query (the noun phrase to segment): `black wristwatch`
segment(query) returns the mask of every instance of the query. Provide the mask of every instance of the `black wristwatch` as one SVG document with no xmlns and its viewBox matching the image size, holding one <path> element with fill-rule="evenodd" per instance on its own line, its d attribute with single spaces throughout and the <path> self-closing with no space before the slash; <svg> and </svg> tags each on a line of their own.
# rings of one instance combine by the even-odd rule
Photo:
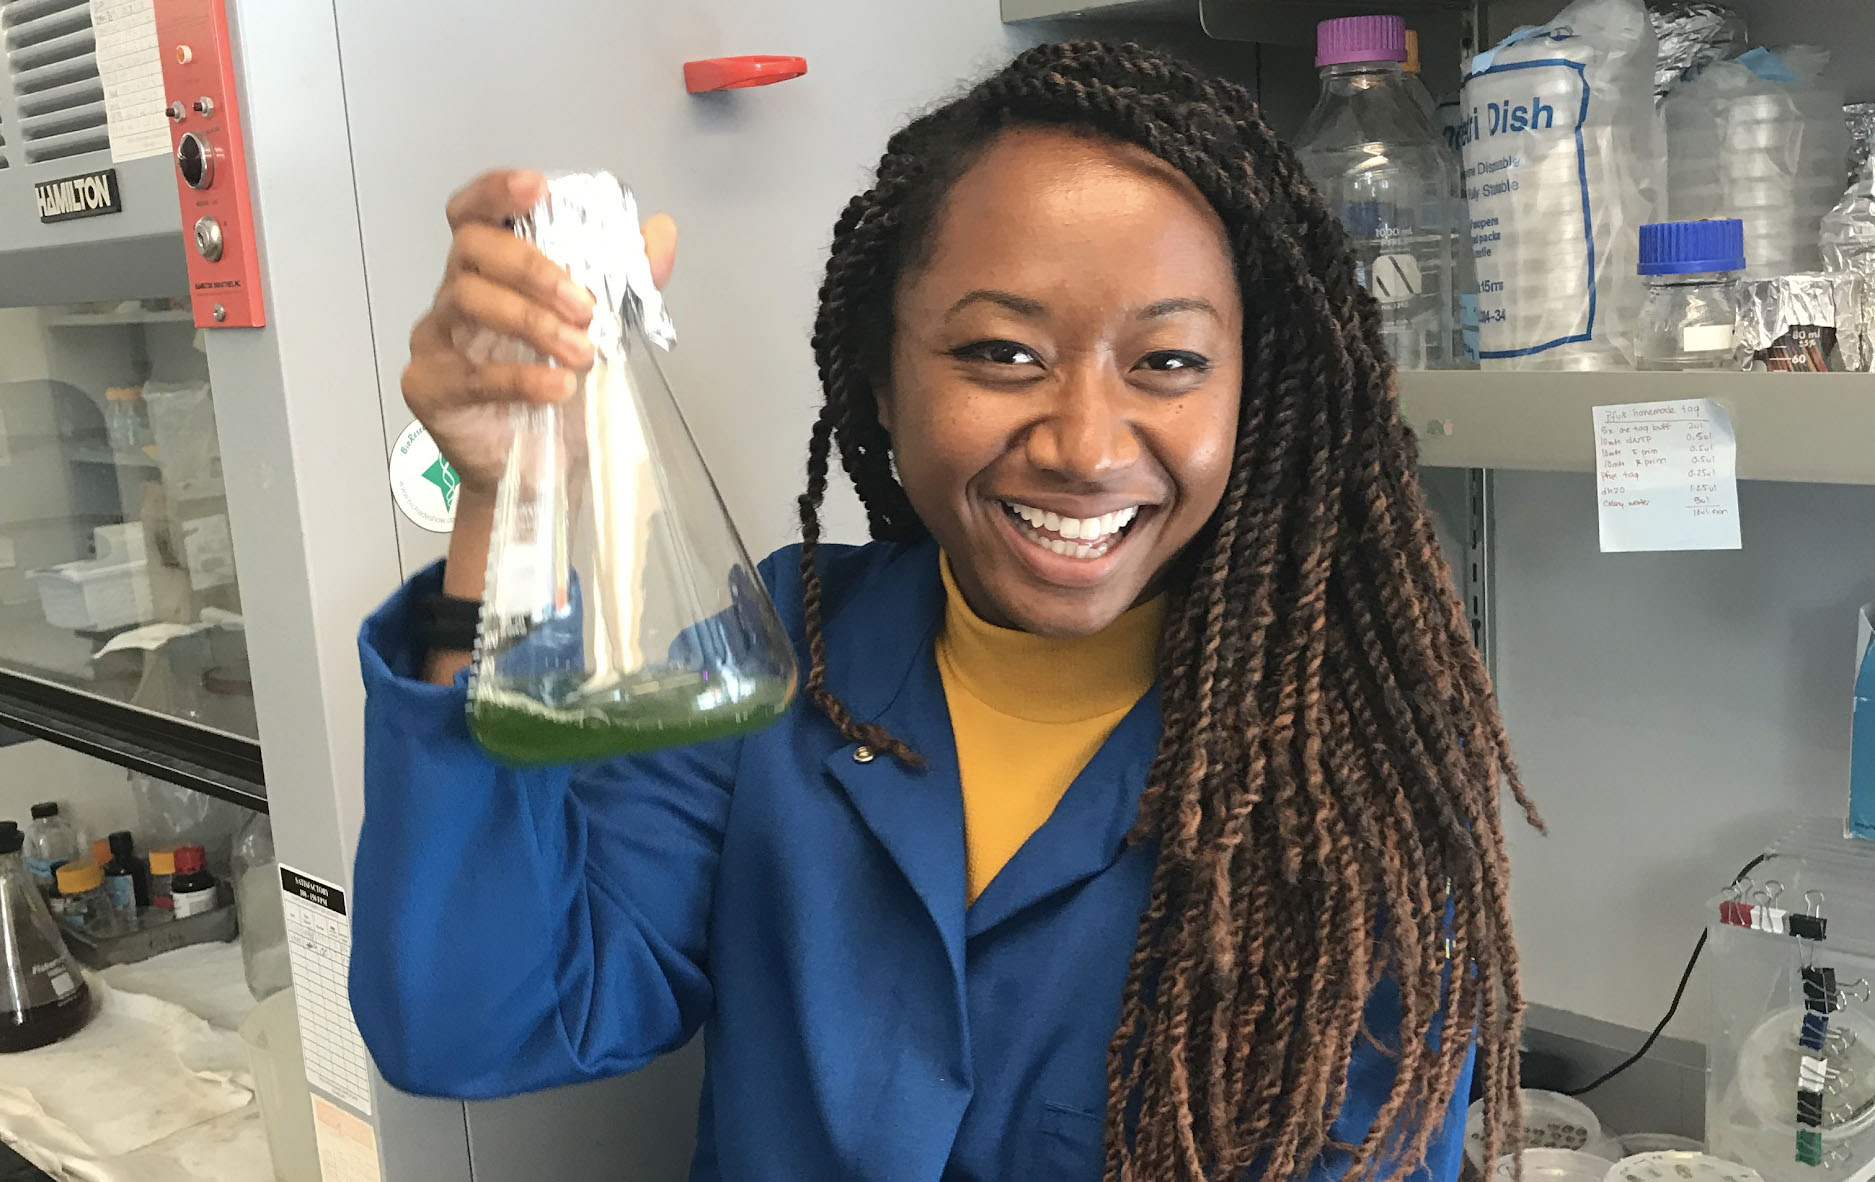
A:
<svg viewBox="0 0 1875 1182">
<path fill-rule="evenodd" d="M 448 651 L 473 651 L 482 605 L 481 601 L 459 598 L 438 592 L 426 595 L 421 599 L 418 626 L 421 639 L 427 652 Z"/>
</svg>

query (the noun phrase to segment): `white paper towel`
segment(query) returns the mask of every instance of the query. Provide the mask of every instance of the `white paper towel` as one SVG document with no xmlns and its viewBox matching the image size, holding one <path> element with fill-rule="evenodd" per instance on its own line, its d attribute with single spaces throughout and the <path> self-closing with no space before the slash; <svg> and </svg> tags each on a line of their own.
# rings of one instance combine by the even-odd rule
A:
<svg viewBox="0 0 1875 1182">
<path fill-rule="evenodd" d="M 266 1141 L 243 1045 L 234 1027 L 248 1005 L 236 946 L 214 945 L 179 950 L 143 963 L 87 976 L 99 1012 L 82 1031 L 52 1046 L 7 1057 L 0 1079 L 0 1138 L 61 1182 L 247 1182 L 271 1176 Z"/>
</svg>

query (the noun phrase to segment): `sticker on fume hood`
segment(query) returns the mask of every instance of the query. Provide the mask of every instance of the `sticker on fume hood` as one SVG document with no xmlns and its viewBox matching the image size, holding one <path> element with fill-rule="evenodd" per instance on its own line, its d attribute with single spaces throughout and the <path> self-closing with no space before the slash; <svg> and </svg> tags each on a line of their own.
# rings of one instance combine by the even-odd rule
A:
<svg viewBox="0 0 1875 1182">
<path fill-rule="evenodd" d="M 366 1117 L 372 1113 L 368 1058 L 352 1016 L 348 987 L 351 928 L 345 890 L 340 886 L 283 864 L 279 866 L 289 956 L 308 1084 Z"/>
<path fill-rule="evenodd" d="M 40 221 L 47 224 L 122 212 L 121 192 L 114 169 L 103 169 L 94 172 L 43 182 L 35 182 L 33 187 Z"/>
<path fill-rule="evenodd" d="M 413 421 L 400 436 L 390 454 L 390 474 L 393 496 L 401 512 L 415 524 L 431 532 L 446 533 L 452 530 L 460 481 L 456 472 L 444 458 L 421 423 Z"/>
<path fill-rule="evenodd" d="M 381 1182 L 375 1134 L 372 1125 L 315 1094 L 313 1098 L 316 1139 L 321 1174 L 324 1182 Z"/>
</svg>

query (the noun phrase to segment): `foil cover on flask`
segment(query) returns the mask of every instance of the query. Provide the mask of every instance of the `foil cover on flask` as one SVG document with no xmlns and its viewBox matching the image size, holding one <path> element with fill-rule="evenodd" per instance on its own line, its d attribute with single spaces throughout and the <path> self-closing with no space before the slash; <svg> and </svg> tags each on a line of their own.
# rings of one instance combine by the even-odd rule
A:
<svg viewBox="0 0 1875 1182">
<path fill-rule="evenodd" d="M 542 202 L 513 226 L 596 296 L 591 334 L 597 356 L 572 398 L 557 406 L 517 406 L 512 413 L 513 438 L 499 488 L 469 700 L 471 730 L 486 751 L 510 764 L 566 764 L 745 733 L 773 721 L 789 706 L 797 683 L 793 650 L 654 357 L 674 341 L 674 329 L 650 274 L 633 195 L 608 173 L 553 177 Z M 521 342 L 487 335 L 467 343 L 472 358 L 539 363 L 547 360 Z"/>
</svg>

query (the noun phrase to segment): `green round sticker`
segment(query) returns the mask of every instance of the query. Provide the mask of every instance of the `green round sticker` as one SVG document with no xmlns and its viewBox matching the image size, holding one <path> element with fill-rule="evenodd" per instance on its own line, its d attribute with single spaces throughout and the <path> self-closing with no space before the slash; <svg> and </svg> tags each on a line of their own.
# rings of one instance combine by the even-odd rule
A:
<svg viewBox="0 0 1875 1182">
<path fill-rule="evenodd" d="M 421 422 L 413 421 L 400 436 L 390 455 L 390 473 L 393 496 L 401 512 L 416 525 L 431 532 L 446 533 L 452 529 L 460 480 L 456 472 L 442 456 Z"/>
</svg>

